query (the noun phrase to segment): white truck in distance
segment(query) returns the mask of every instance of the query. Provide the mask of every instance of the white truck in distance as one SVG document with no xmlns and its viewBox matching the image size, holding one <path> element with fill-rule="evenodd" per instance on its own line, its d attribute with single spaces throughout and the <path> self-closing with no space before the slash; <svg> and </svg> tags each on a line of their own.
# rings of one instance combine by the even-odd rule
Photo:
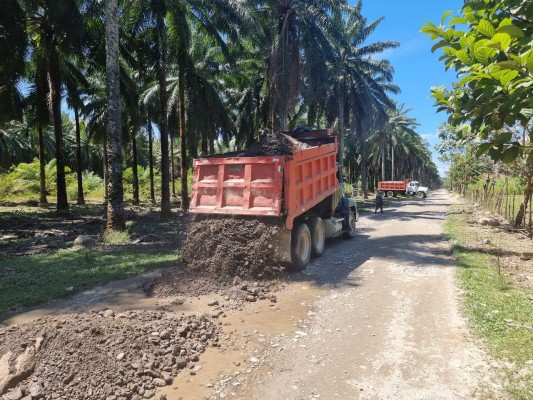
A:
<svg viewBox="0 0 533 400">
<path fill-rule="evenodd" d="M 402 181 L 382 181 L 378 182 L 378 191 L 384 192 L 387 197 L 395 197 L 399 194 L 416 195 L 416 197 L 421 199 L 427 197 L 429 190 L 427 187 L 420 186 L 418 181 L 413 181 L 406 179 Z"/>
</svg>

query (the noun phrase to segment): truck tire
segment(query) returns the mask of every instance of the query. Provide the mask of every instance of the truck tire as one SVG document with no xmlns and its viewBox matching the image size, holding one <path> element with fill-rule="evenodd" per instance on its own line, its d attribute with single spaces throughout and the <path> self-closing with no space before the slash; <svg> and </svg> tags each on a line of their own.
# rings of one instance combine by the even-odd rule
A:
<svg viewBox="0 0 533 400">
<path fill-rule="evenodd" d="M 389 191 L 386 192 L 387 197 L 392 197 L 394 196 L 394 192 L 389 190 Z"/>
<path fill-rule="evenodd" d="M 319 217 L 313 217 L 308 222 L 308 226 L 310 231 L 311 237 L 311 253 L 313 257 L 319 257 L 323 254 L 325 247 L 325 241 L 326 237 L 325 228 L 323 220 Z"/>
<path fill-rule="evenodd" d="M 349 225 L 349 230 L 344 232 L 344 234 L 343 234 L 345 238 L 350 239 L 356 236 L 356 220 L 354 214 L 352 210 L 351 211 L 350 209 L 348 218 L 349 217 L 348 221 Z"/>
<path fill-rule="evenodd" d="M 300 271 L 306 268 L 310 260 L 311 256 L 311 233 L 307 224 L 303 223 L 298 226 L 294 228 L 292 232 L 291 245 L 291 252 L 292 270 Z"/>
<path fill-rule="evenodd" d="M 417 198 L 422 199 L 426 197 L 426 193 L 424 192 L 417 192 L 416 195 Z"/>
</svg>

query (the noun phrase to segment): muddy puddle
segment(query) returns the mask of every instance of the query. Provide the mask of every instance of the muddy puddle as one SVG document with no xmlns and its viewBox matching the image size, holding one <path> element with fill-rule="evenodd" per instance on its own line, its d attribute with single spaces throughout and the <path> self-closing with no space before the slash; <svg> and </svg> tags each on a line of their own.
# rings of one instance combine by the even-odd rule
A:
<svg viewBox="0 0 533 400">
<path fill-rule="evenodd" d="M 254 354 L 261 353 L 263 349 L 270 346 L 270 338 L 282 335 L 293 335 L 298 329 L 298 321 L 305 320 L 310 310 L 308 305 L 310 300 L 314 300 L 323 294 L 324 290 L 311 285 L 305 285 L 294 283 L 289 285 L 283 292 L 277 293 L 278 303 L 269 305 L 266 301 L 248 304 L 244 310 L 230 313 L 221 319 L 224 335 L 221 348 L 209 348 L 202 356 L 193 375 L 188 371 L 184 371 L 177 376 L 172 385 L 163 388 L 157 393 L 166 394 L 168 399 L 187 400 L 195 400 L 209 397 L 212 393 L 218 382 L 231 379 L 234 383 L 239 381 L 239 377 L 264 368 L 253 363 Z"/>
<path fill-rule="evenodd" d="M 239 376 L 259 371 L 265 367 L 251 363 L 255 354 L 270 346 L 270 339 L 277 336 L 292 335 L 298 330 L 298 321 L 305 320 L 310 309 L 308 305 L 325 291 L 310 283 L 287 283 L 281 291 L 276 293 L 277 302 L 263 301 L 244 303 L 242 310 L 230 309 L 226 311 L 219 317 L 222 333 L 220 347 L 208 347 L 193 370 L 184 370 L 178 374 L 171 385 L 159 389 L 157 393 L 164 394 L 170 399 L 193 400 L 205 398 L 213 394 L 214 389 L 219 381 L 232 377 L 236 383 Z M 114 282 L 82 292 L 69 299 L 60 300 L 19 313 L 10 314 L 1 322 L 6 325 L 26 323 L 47 316 L 110 309 L 117 313 L 132 310 L 160 309 L 170 313 L 183 314 L 192 313 L 196 314 L 209 313 L 214 309 L 207 304 L 217 299 L 222 306 L 229 301 L 218 295 L 208 295 L 183 298 L 183 304 L 176 304 L 176 297 L 161 298 L 147 297 L 140 288 L 146 283 L 161 275 L 161 271 L 155 271 L 147 274 Z"/>
</svg>

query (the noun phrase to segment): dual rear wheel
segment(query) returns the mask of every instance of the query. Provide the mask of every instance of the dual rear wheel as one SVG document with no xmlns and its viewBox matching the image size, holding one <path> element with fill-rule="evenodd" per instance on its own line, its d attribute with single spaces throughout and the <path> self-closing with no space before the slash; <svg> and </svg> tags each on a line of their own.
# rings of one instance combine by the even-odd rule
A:
<svg viewBox="0 0 533 400">
<path fill-rule="evenodd" d="M 326 236 L 324 222 L 320 217 L 313 217 L 306 222 L 308 223 L 302 223 L 293 229 L 291 241 L 291 256 L 293 269 L 300 271 L 304 269 L 308 264 L 312 256 L 315 257 L 319 257 L 324 253 Z"/>
<path fill-rule="evenodd" d="M 293 229 L 291 241 L 291 257 L 293 269 L 300 271 L 306 268 L 312 257 L 320 257 L 324 252 L 325 248 L 326 234 L 324 222 L 321 217 L 312 217 L 307 222 L 303 222 Z M 348 217 L 348 230 L 343 234 L 347 238 L 352 238 L 356 236 L 356 223 L 355 216 L 350 209 Z"/>
</svg>

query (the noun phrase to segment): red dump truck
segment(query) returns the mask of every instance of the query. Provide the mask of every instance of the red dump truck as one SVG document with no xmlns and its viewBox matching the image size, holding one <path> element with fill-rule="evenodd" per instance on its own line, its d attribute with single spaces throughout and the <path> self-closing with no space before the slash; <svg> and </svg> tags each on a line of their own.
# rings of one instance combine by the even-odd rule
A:
<svg viewBox="0 0 533 400">
<path fill-rule="evenodd" d="M 385 193 L 387 197 L 395 197 L 400 194 L 416 195 L 417 198 L 423 198 L 427 197 L 429 189 L 425 187 L 420 186 L 418 181 L 414 181 L 407 179 L 402 180 L 404 181 L 378 181 L 378 191 Z"/>
<path fill-rule="evenodd" d="M 292 148 L 290 154 L 284 155 L 241 157 L 234 154 L 218 155 L 193 160 L 194 173 L 191 204 L 189 209 L 190 213 L 241 216 L 254 216 L 258 218 L 270 218 L 278 221 L 281 228 L 272 240 L 277 259 L 291 263 L 294 269 L 300 270 L 306 267 L 312 256 L 321 256 L 324 250 L 326 238 L 343 235 L 347 238 L 353 238 L 356 234 L 357 206 L 355 200 L 343 197 L 337 175 L 338 169 L 336 160 L 338 151 L 337 139 L 332 129 L 302 132 L 291 136 L 296 142 L 305 144 L 305 148 Z"/>
</svg>

